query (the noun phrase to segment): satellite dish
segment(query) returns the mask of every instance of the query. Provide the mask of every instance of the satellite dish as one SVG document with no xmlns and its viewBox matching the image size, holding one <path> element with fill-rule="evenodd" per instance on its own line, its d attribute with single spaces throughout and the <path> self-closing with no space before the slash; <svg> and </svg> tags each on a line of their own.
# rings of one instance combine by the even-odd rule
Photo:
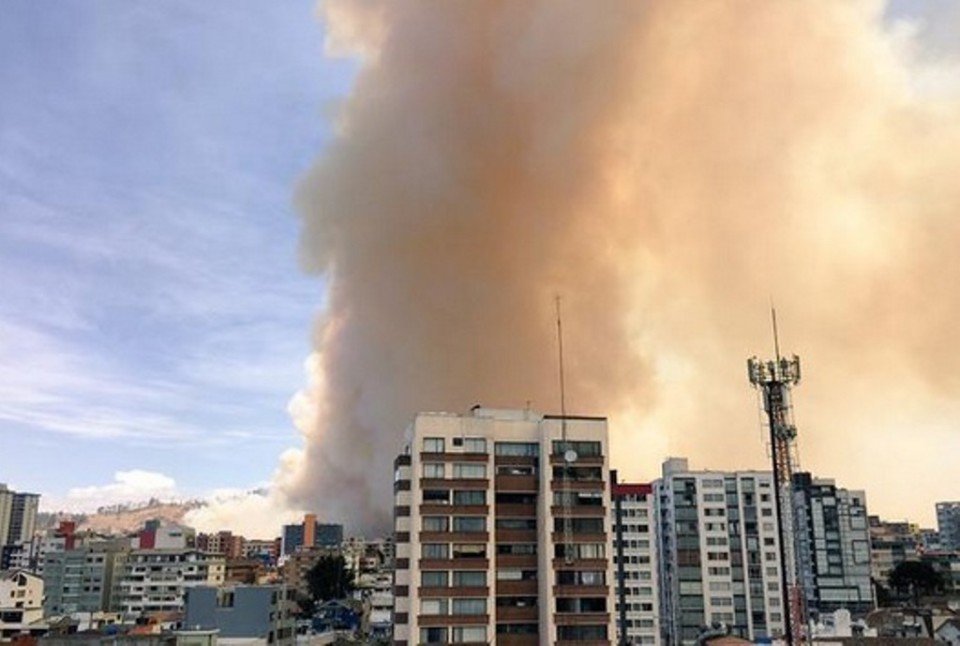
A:
<svg viewBox="0 0 960 646">
<path fill-rule="evenodd" d="M 574 449 L 568 449 L 564 454 L 564 459 L 566 463 L 573 463 L 577 461 L 578 455 Z"/>
</svg>

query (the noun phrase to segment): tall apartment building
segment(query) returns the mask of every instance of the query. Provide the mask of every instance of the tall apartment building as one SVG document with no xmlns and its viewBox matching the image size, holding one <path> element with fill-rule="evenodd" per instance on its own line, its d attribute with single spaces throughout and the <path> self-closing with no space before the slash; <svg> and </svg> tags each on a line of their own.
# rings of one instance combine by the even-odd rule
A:
<svg viewBox="0 0 960 646">
<path fill-rule="evenodd" d="M 36 524 L 36 518 L 40 494 L 26 493 L 21 493 L 10 490 L 5 484 L 0 484 L 0 546 L 20 544 L 28 542 L 32 539 Z"/>
<path fill-rule="evenodd" d="M 798 522 L 794 524 L 798 539 L 798 559 L 802 566 L 800 575 L 806 595 L 807 612 L 813 616 L 846 608 L 856 617 L 866 614 L 875 607 L 871 578 L 870 539 L 865 492 L 837 487 L 833 480 L 816 478 L 803 472 L 794 474 L 794 498 Z"/>
<path fill-rule="evenodd" d="M 110 541 L 102 541 L 67 550 L 49 552 L 44 556 L 43 577 L 45 585 L 44 616 L 55 616 L 79 613 L 113 612 L 118 610 L 116 593 L 124 559 L 130 548 L 126 539 L 117 539 Z"/>
<path fill-rule="evenodd" d="M 659 620 L 659 591 L 657 565 L 656 536 L 657 518 L 652 484 L 646 483 L 618 483 L 616 472 L 611 471 L 612 515 L 615 580 L 617 639 L 617 644 L 641 644 L 659 646 L 661 640 Z"/>
<path fill-rule="evenodd" d="M 780 584 L 781 567 L 772 476 L 769 472 L 748 471 L 734 472 L 691 471 L 685 458 L 670 458 L 663 464 L 662 478 L 654 482 L 659 529 L 657 546 L 660 565 L 660 612 L 664 638 L 670 644 L 695 644 L 704 627 L 714 627 L 751 641 L 781 636 L 784 632 L 784 607 Z"/>
<path fill-rule="evenodd" d="M 189 548 L 179 549 L 144 549 L 132 550 L 124 561 L 118 588 L 117 608 L 127 618 L 159 612 L 183 612 L 185 589 L 198 585 L 219 586 L 225 582 L 225 561 L 222 556 L 208 554 Z"/>
<path fill-rule="evenodd" d="M 950 502 L 940 502 L 936 503 L 936 511 L 938 527 L 939 541 L 939 549 L 946 551 L 960 551 L 960 501 L 954 501 Z"/>
<path fill-rule="evenodd" d="M 528 410 L 512 411 L 476 407 L 467 415 L 420 413 L 407 431 L 408 445 L 395 462 L 395 510 L 396 554 L 394 620 L 394 644 L 460 643 L 514 645 L 609 645 L 614 641 L 612 543 L 606 419 L 600 418 L 541 415 Z"/>
</svg>

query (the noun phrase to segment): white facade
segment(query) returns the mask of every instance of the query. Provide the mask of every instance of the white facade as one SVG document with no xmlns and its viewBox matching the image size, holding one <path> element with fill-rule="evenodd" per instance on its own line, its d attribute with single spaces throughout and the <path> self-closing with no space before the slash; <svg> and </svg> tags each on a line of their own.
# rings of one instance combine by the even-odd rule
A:
<svg viewBox="0 0 960 646">
<path fill-rule="evenodd" d="M 125 617 L 135 617 L 140 615 L 159 612 L 182 611 L 184 607 L 184 592 L 186 588 L 199 585 L 218 586 L 224 583 L 225 569 L 225 560 L 221 557 L 208 554 L 191 549 L 149 549 L 145 550 L 134 550 L 127 556 L 119 582 L 119 609 Z"/>
<path fill-rule="evenodd" d="M 600 418 L 550 417 L 527 410 L 507 411 L 476 407 L 467 415 L 425 413 L 418 415 L 408 431 L 408 449 L 396 460 L 395 495 L 396 558 L 394 624 L 394 644 L 450 643 L 571 644 L 610 644 L 614 641 L 612 541 L 606 420 Z"/>
<path fill-rule="evenodd" d="M 662 478 L 656 481 L 657 513 L 660 524 L 659 547 L 661 582 L 661 616 L 668 642 L 672 644 L 694 644 L 704 626 L 728 627 L 733 635 L 752 640 L 781 636 L 784 631 L 784 607 L 780 586 L 781 566 L 772 473 L 754 471 L 732 472 L 690 471 L 686 458 L 671 458 L 664 463 Z"/>
<path fill-rule="evenodd" d="M 657 521 L 652 486 L 648 484 L 633 484 L 612 482 L 612 517 L 614 528 L 614 552 L 613 559 L 617 583 L 616 590 L 617 600 L 615 606 L 618 635 L 621 644 L 645 644 L 659 646 L 661 640 L 659 618 L 659 591 L 656 531 Z"/>
</svg>

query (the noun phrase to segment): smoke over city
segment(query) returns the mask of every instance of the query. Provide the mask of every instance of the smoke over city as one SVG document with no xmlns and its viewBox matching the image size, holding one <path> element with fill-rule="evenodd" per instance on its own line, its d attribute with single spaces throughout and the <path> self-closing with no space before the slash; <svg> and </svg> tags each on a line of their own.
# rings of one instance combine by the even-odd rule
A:
<svg viewBox="0 0 960 646">
<path fill-rule="evenodd" d="M 919 489 L 932 499 L 957 495 L 941 475 L 955 470 L 960 374 L 950 340 L 960 306 L 958 236 L 960 133 L 956 68 L 920 55 L 910 26 L 884 23 L 882 2 L 624 2 L 580 2 L 327 2 L 322 7 L 330 54 L 357 56 L 361 62 L 355 86 L 337 113 L 337 134 L 298 189 L 304 264 L 327 279 L 324 313 L 316 325 L 310 384 L 292 406 L 305 446 L 283 457 L 277 486 L 292 503 L 362 531 L 384 529 L 390 514 L 392 459 L 403 446 L 403 429 L 417 410 L 465 411 L 471 404 L 559 411 L 554 297 L 563 298 L 568 412 L 610 416 L 614 466 L 629 478 L 653 479 L 665 455 L 686 455 L 697 468 L 762 468 L 766 463 L 755 397 L 746 381 L 745 358 L 773 353 L 768 308 L 777 303 L 783 350 L 802 355 L 805 381 L 794 394 L 802 466 L 851 488 L 867 488 L 873 513 L 928 519 L 933 510 L 909 508 Z"/>
</svg>

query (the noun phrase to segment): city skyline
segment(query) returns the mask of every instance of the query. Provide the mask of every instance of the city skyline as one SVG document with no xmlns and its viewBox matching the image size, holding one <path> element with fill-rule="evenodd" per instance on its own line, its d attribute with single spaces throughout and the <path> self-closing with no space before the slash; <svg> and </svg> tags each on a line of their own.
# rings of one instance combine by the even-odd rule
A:
<svg viewBox="0 0 960 646">
<path fill-rule="evenodd" d="M 658 25 L 684 24 L 731 65 L 730 87 L 678 87 L 676 80 L 710 73 L 697 55 L 643 68 L 644 80 L 662 96 L 689 91 L 696 103 L 722 106 L 684 140 L 685 102 L 671 99 L 653 109 L 631 94 L 610 101 L 649 119 L 673 110 L 657 132 L 625 132 L 623 147 L 639 142 L 660 154 L 646 160 L 604 148 L 613 182 L 639 182 L 621 196 L 588 192 L 610 177 L 586 174 L 583 191 L 532 197 L 526 186 L 510 186 L 513 204 L 476 193 L 477 210 L 503 207 L 504 232 L 515 223 L 517 251 L 474 235 L 488 230 L 465 208 L 460 237 L 449 238 L 444 218 L 410 227 L 414 248 L 435 232 L 449 249 L 429 259 L 456 265 L 471 246 L 502 255 L 504 278 L 522 277 L 506 302 L 489 290 L 497 260 L 449 283 L 429 264 L 428 283 L 369 281 L 366 269 L 343 262 L 345 252 L 376 254 L 385 240 L 357 240 L 337 229 L 345 197 L 316 189 L 334 180 L 349 193 L 350 164 L 369 157 L 347 124 L 409 135 L 415 154 L 377 155 L 377 185 L 416 187 L 442 204 L 463 208 L 464 195 L 443 188 L 446 172 L 482 173 L 464 164 L 484 137 L 452 135 L 434 167 L 418 121 L 372 114 L 369 106 L 416 107 L 429 128 L 483 126 L 487 115 L 460 109 L 461 88 L 439 85 L 419 98 L 370 90 L 420 55 L 473 69 L 453 43 L 433 43 L 416 24 L 457 25 L 476 15 L 398 11 L 397 53 L 419 35 L 450 56 L 421 52 L 376 63 L 377 34 L 349 30 L 372 19 L 332 2 L 317 18 L 313 1 L 277 5 L 188 3 L 63 3 L 55 13 L 28 2 L 13 2 L 0 31 L 0 82 L 10 96 L 0 108 L 0 400 L 0 483 L 41 494 L 44 509 L 80 509 L 149 498 L 219 498 L 279 525 L 302 511 L 330 482 L 315 479 L 328 458 L 348 466 L 362 482 L 403 443 L 402 432 L 416 410 L 463 411 L 471 396 L 490 406 L 559 412 L 552 322 L 553 292 L 560 292 L 570 318 L 568 410 L 611 418 L 611 463 L 628 481 L 651 481 L 663 459 L 679 454 L 710 470 L 766 468 L 766 448 L 743 361 L 773 350 L 766 312 L 772 297 L 781 313 L 781 348 L 802 357 L 806 379 L 795 391 L 801 469 L 868 492 L 873 514 L 934 526 L 934 501 L 958 499 L 956 485 L 941 476 L 955 451 L 960 396 L 942 350 L 951 321 L 950 254 L 935 242 L 955 239 L 947 221 L 955 196 L 946 179 L 952 128 L 960 82 L 954 15 L 932 3 L 851 4 L 849 12 L 761 13 L 748 24 L 776 35 L 790 16 L 807 30 L 788 43 L 803 42 L 823 19 L 825 49 L 851 34 L 853 75 L 833 70 L 810 80 L 817 52 L 800 47 L 794 64 L 767 63 L 703 27 L 702 17 L 656 5 L 642 17 Z M 399 312 L 416 313 L 414 341 L 365 323 L 346 345 L 332 342 L 330 322 L 351 309 L 330 296 L 331 277 L 377 286 L 380 310 L 349 305 L 380 324 Z M 561 264 L 527 273 L 524 241 L 549 244 L 552 221 L 513 217 L 528 207 L 566 208 L 563 197 L 610 220 L 609 238 L 584 235 L 589 218 L 576 214 L 552 251 L 585 269 L 572 274 Z M 513 130 L 546 185 L 565 185 L 550 162 L 550 128 L 581 128 L 597 106 L 579 103 L 552 122 Z M 563 56 L 565 47 L 538 42 L 538 21 L 511 13 L 533 45 L 507 50 L 519 60 L 513 77 L 494 65 L 506 89 Z M 630 40 L 674 54 L 678 44 L 592 22 L 569 37 L 598 45 Z M 722 134 L 738 121 L 729 106 L 758 99 L 757 133 L 727 142 Z M 641 251 L 614 268 L 590 266 L 587 251 L 636 241 Z M 764 103 L 793 82 L 807 102 L 781 122 L 782 105 Z M 421 211 L 424 200 L 385 190 L 372 204 L 396 204 L 400 215 Z M 475 88 L 498 127 L 513 109 L 480 85 Z M 639 232 L 617 213 L 656 198 Z M 368 499 L 389 506 L 388 472 L 376 472 Z M 607 51 L 595 71 L 633 80 Z M 833 101 L 831 84 L 859 77 L 864 85 Z M 805 165 L 764 158 L 780 148 L 779 136 Z M 611 300 L 596 296 L 592 276 L 616 281 Z M 527 362 L 500 364 L 517 343 L 530 351 Z M 270 487 L 284 494 L 281 518 L 274 500 L 247 492 Z M 380 273 L 402 265 L 403 253 L 387 248 Z M 489 168 L 510 155 L 477 147 Z M 543 75 L 559 98 L 575 86 Z M 411 386 L 405 377 L 419 370 L 437 381 Z M 363 391 L 365 408 L 346 410 L 341 403 Z M 518 93 L 539 110 L 557 99 Z M 862 121 L 872 124 L 838 145 L 832 142 Z M 783 176 L 831 186 L 800 190 Z M 426 341 L 437 342 L 438 356 L 419 361 Z M 562 13 L 543 12 L 544 23 L 566 22 Z M 690 225 L 707 206 L 721 214 Z M 729 175 L 699 165 L 712 157 Z M 463 43 L 484 42 L 465 29 Z M 624 125 L 604 112 L 614 133 Z M 915 146 L 932 152 L 914 161 Z M 484 318 L 509 309 L 507 320 Z M 623 308 L 606 318 L 609 302 Z M 338 459 L 357 450 L 356 463 Z"/>
</svg>

